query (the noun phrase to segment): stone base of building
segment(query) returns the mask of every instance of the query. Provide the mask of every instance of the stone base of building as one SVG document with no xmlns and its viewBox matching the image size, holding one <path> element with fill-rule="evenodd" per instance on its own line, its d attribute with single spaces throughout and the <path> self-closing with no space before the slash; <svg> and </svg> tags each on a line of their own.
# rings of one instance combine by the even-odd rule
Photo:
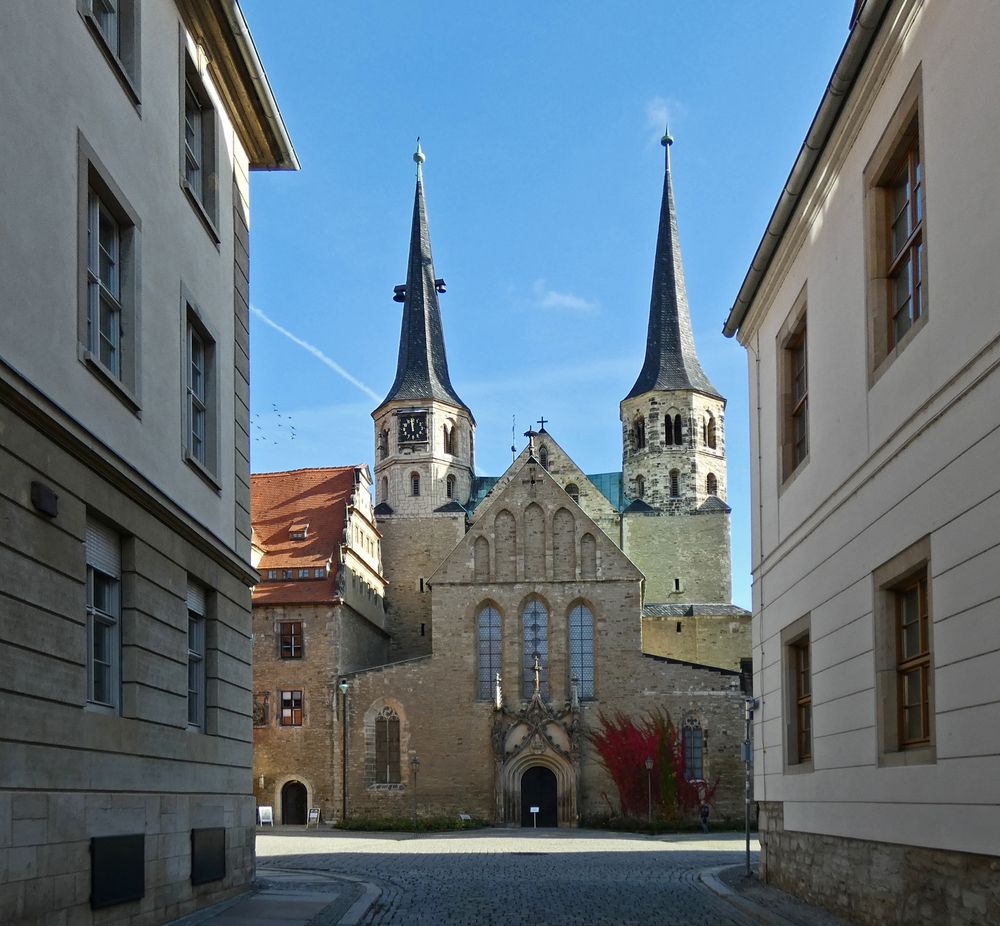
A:
<svg viewBox="0 0 1000 926">
<path fill-rule="evenodd" d="M 911 926 L 971 926 L 986 923 L 1000 923 L 1000 857 L 989 856 L 786 830 L 784 826 L 782 802 L 762 802 L 759 806 L 759 829 L 761 845 L 761 879 L 845 918 L 869 926 L 888 924 Z"/>
<path fill-rule="evenodd" d="M 66 922 L 80 924 L 127 922 L 133 926 L 162 923 L 247 890 L 254 874 L 254 808 L 250 797 L 203 795 L 80 793 L 0 790 L 0 923 L 40 926 Z M 143 849 L 141 898 L 92 909 L 92 839 L 108 836 L 133 836 L 141 834 Z M 195 885 L 192 878 L 192 829 L 202 831 L 224 829 L 224 875 L 220 878 Z"/>
</svg>

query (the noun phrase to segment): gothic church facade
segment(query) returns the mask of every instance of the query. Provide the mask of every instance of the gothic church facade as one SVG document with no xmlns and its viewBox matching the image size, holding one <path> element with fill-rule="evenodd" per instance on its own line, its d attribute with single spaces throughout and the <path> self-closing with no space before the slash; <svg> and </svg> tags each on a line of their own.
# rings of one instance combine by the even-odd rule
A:
<svg viewBox="0 0 1000 926">
<path fill-rule="evenodd" d="M 396 289 L 402 320 L 396 378 L 375 412 L 375 507 L 342 493 L 345 513 L 323 537 L 316 493 L 302 489 L 302 480 L 323 484 L 334 470 L 271 474 L 253 477 L 262 582 L 255 591 L 255 697 L 277 706 L 256 716 L 255 776 L 259 803 L 275 806 L 279 821 L 299 822 L 302 806 L 320 807 L 323 818 L 469 813 L 499 824 L 565 825 L 618 812 L 618 795 L 590 740 L 602 714 L 642 718 L 668 711 L 688 746 L 685 774 L 717 784 L 717 810 L 731 815 L 741 807 L 742 665 L 749 656 L 748 613 L 730 603 L 730 511 L 726 500 L 725 400 L 711 384 L 696 355 L 684 282 L 670 174 L 669 137 L 644 365 L 621 405 L 623 471 L 587 476 L 545 427 L 526 433 L 527 445 L 501 477 L 476 476 L 474 416 L 450 380 L 438 297 L 445 285 L 434 273 L 419 150 L 407 282 Z M 324 560 L 322 579 L 287 569 L 288 533 L 294 527 Z M 367 605 L 348 602 L 358 583 L 359 543 L 364 547 Z M 351 467 L 354 486 L 367 487 L 367 467 Z M 286 644 L 293 631 L 301 643 L 294 654 Z"/>
</svg>

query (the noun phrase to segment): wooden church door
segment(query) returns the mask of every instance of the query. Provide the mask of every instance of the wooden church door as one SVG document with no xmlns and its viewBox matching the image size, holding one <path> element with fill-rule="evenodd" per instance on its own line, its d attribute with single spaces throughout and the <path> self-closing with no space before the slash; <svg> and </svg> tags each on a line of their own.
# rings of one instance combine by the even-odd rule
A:
<svg viewBox="0 0 1000 926">
<path fill-rule="evenodd" d="M 558 826 L 557 805 L 558 796 L 556 776 L 550 769 L 543 766 L 534 766 L 525 770 L 521 779 L 521 823 L 523 827 L 532 827 L 537 819 L 537 827 L 554 827 Z M 531 807 L 538 807 L 537 817 L 531 811 Z"/>
</svg>

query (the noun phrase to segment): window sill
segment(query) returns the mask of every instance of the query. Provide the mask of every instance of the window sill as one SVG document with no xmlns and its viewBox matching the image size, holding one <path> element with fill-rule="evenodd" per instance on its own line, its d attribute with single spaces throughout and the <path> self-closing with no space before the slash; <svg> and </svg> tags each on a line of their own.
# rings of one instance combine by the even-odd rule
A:
<svg viewBox="0 0 1000 926">
<path fill-rule="evenodd" d="M 79 358 L 91 372 L 107 386 L 112 392 L 132 413 L 141 418 L 141 406 L 136 395 L 120 380 L 89 350 L 81 345 L 79 353 Z"/>
<path fill-rule="evenodd" d="M 931 765 L 936 764 L 936 748 L 933 743 L 923 746 L 891 752 L 880 752 L 878 760 L 879 767 L 904 767 L 918 765 Z"/>
<path fill-rule="evenodd" d="M 925 326 L 927 319 L 926 309 L 924 314 L 913 324 L 903 337 L 885 356 L 878 360 L 870 371 L 869 388 L 873 388 L 878 381 L 893 364 L 901 353 L 905 350 L 916 335 Z"/>
<path fill-rule="evenodd" d="M 84 705 L 84 710 L 97 714 L 102 714 L 108 716 L 118 716 L 120 712 L 118 706 L 105 704 L 91 701 L 87 701 Z"/>
<path fill-rule="evenodd" d="M 184 458 L 189 467 L 211 488 L 218 494 L 221 494 L 221 484 L 212 472 L 203 464 L 194 457 L 191 453 L 186 451 Z"/>
<path fill-rule="evenodd" d="M 141 101 L 136 82 L 126 68 L 123 62 L 111 48 L 93 15 L 85 10 L 79 10 L 80 14 L 92 36 L 105 57 L 139 117 L 141 118 Z"/>
<path fill-rule="evenodd" d="M 195 192 L 186 178 L 182 176 L 180 179 L 180 183 L 189 201 L 217 248 L 220 244 L 221 238 L 217 229 L 216 225 L 202 201 Z"/>
<path fill-rule="evenodd" d="M 784 769 L 785 775 L 791 775 L 808 774 L 814 771 L 813 759 L 811 758 L 801 762 L 787 763 Z"/>
<path fill-rule="evenodd" d="M 779 496 L 785 492 L 794 483 L 801 473 L 808 465 L 810 458 L 808 451 L 806 455 L 781 481 L 779 487 Z"/>
</svg>

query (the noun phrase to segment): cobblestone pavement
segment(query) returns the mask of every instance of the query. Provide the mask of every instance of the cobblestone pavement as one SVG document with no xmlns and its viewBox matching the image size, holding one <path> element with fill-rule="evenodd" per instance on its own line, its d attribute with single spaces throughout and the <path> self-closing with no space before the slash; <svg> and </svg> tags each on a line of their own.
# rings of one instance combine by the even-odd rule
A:
<svg viewBox="0 0 1000 926">
<path fill-rule="evenodd" d="M 537 923 L 584 926 L 588 924 L 718 926 L 746 926 L 754 922 L 699 883 L 700 870 L 742 862 L 744 844 L 740 835 L 654 837 L 575 830 L 494 830 L 434 835 L 298 832 L 257 834 L 258 878 L 268 880 L 269 870 L 284 869 L 325 871 L 370 882 L 381 892 L 359 922 L 368 926 Z"/>
</svg>

